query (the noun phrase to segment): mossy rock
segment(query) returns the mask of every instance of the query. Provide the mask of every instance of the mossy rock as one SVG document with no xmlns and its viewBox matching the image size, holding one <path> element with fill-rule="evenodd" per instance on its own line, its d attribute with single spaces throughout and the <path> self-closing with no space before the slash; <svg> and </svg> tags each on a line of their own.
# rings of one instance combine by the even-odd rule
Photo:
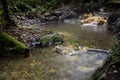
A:
<svg viewBox="0 0 120 80">
<path fill-rule="evenodd" d="M 41 40 L 42 46 L 46 46 L 59 45 L 63 43 L 64 41 L 62 37 L 60 35 L 56 34 L 48 34 L 50 35 L 43 36 Z"/>
<path fill-rule="evenodd" d="M 28 47 L 27 47 L 22 43 L 18 41 L 13 37 L 5 32 L 0 32 L 0 46 L 1 52 L 0 50 L 0 55 L 5 56 L 7 56 L 16 55 L 14 56 L 18 55 L 22 55 L 26 57 L 29 55 L 29 51 Z"/>
</svg>

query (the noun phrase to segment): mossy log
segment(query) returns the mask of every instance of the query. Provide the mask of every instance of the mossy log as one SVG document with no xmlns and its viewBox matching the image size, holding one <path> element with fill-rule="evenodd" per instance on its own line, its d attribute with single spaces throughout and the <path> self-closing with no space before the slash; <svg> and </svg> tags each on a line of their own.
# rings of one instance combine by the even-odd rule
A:
<svg viewBox="0 0 120 80">
<path fill-rule="evenodd" d="M 12 56 L 10 55 L 14 56 L 18 56 L 23 55 L 25 57 L 27 57 L 29 55 L 29 51 L 28 47 L 25 46 L 25 45 L 18 41 L 13 37 L 5 32 L 0 32 L 0 56 Z"/>
</svg>

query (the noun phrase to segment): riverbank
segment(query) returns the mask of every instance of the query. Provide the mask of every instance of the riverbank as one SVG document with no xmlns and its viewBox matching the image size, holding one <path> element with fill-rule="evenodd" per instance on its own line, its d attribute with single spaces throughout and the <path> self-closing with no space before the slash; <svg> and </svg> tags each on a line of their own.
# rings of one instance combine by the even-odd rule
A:
<svg viewBox="0 0 120 80">
<path fill-rule="evenodd" d="M 119 17 L 120 19 L 119 13 L 115 12 L 116 13 L 111 13 L 113 14 L 109 15 L 108 20 L 108 30 L 112 32 L 114 34 L 113 39 L 113 44 L 111 48 L 111 52 L 112 50 L 111 54 L 105 62 L 103 66 L 98 69 L 94 74 L 93 76 L 93 80 L 119 80 L 120 79 L 119 75 L 120 77 L 120 65 L 119 67 L 120 61 L 120 37 L 119 32 L 120 34 L 120 27 L 119 29 L 120 25 L 120 22 Z"/>
<path fill-rule="evenodd" d="M 28 13 L 30 14 L 24 13 L 20 13 L 22 12 L 15 13 L 15 18 L 14 18 L 17 24 L 19 25 L 28 27 L 28 26 L 40 23 L 45 24 L 43 23 L 56 22 L 61 22 L 65 20 L 66 19 L 71 19 L 76 18 L 80 15 L 81 11 L 81 9 L 77 8 L 79 9 L 75 8 L 72 8 L 67 6 L 63 6 L 65 7 L 58 8 L 54 10 L 46 12 L 44 11 L 39 10 L 33 13 Z"/>
<path fill-rule="evenodd" d="M 103 31 L 103 35 L 108 35 L 107 37 L 110 38 L 110 35 L 108 34 L 107 33 L 105 29 L 106 19 L 108 18 L 106 18 L 107 16 L 106 15 L 87 13 L 86 11 L 86 14 L 80 16 L 80 14 L 83 14 L 79 12 L 79 13 L 78 15 L 75 11 L 74 14 L 68 15 L 70 14 L 65 14 L 68 13 L 73 12 L 74 9 L 70 9 L 69 7 L 66 8 L 61 11 L 61 8 L 59 9 L 54 10 L 56 11 L 51 12 L 48 14 L 46 15 L 50 15 L 45 17 L 45 18 L 49 18 L 50 19 L 52 16 L 53 12 L 55 12 L 59 10 L 60 10 L 60 12 L 65 12 L 63 13 L 61 13 L 58 18 L 62 15 L 64 15 L 64 17 L 61 21 L 61 19 L 50 21 L 41 22 L 39 18 L 35 18 L 35 14 L 33 19 L 28 18 L 26 14 L 25 16 L 25 13 L 18 13 L 14 19 L 16 22 L 18 26 L 17 28 L 11 29 L 6 30 L 8 33 L 16 37 L 16 39 L 20 41 L 30 48 L 34 48 L 33 46 L 35 45 L 32 45 L 39 42 L 35 42 L 37 41 L 35 40 L 39 41 L 38 40 L 40 41 L 43 36 L 47 35 L 51 35 L 58 34 L 56 31 L 54 34 L 54 31 L 48 30 L 47 31 L 47 27 L 44 31 L 41 27 L 43 27 L 41 26 L 57 23 L 55 24 L 64 23 L 62 24 L 67 23 L 67 24 L 70 23 L 71 25 L 68 26 L 72 26 L 72 24 L 77 24 L 80 26 L 84 25 L 80 23 L 80 21 L 85 19 L 86 19 L 85 21 L 86 23 L 83 24 L 87 24 L 87 22 L 90 22 L 88 24 L 93 22 L 95 22 L 95 24 L 94 23 L 88 26 L 94 26 L 94 24 L 97 27 L 99 25 L 98 29 L 99 29 L 99 26 L 101 30 L 100 30 L 97 35 L 99 35 L 99 32 L 101 32 L 102 29 Z M 100 43 L 101 47 L 96 47 L 97 43 L 98 45 L 99 40 L 98 38 L 98 42 L 94 40 L 92 41 L 88 41 L 94 44 L 89 44 L 90 43 L 84 42 L 84 36 L 82 40 L 80 39 L 81 42 L 80 43 L 82 46 L 86 46 L 94 48 L 97 48 L 108 49 L 104 47 L 108 45 L 108 43 L 107 43 L 101 42 L 105 44 L 106 45 L 102 47 L 102 46 Z M 95 35 L 91 34 L 98 30 L 96 30 L 96 29 L 91 31 L 94 31 L 91 33 L 89 34 L 93 35 L 92 37 L 91 35 L 91 39 L 93 36 L 97 37 Z M 77 18 L 75 17 L 80 17 L 75 21 L 71 19 L 75 18 Z M 63 39 L 60 39 L 60 43 L 63 43 L 64 42 Z M 45 16 L 46 11 L 43 15 L 41 13 L 40 16 Z M 51 44 L 54 44 L 54 42 L 49 42 L 51 43 L 47 42 L 50 44 L 51 47 Z M 65 17 L 69 16 L 70 16 L 70 20 L 69 18 L 65 18 Z M 95 29 L 94 28 L 95 27 L 91 27 L 91 29 Z M 42 46 L 40 42 L 39 43 L 39 45 Z M 84 17 L 84 18 L 80 18 L 81 16 Z M 78 43 L 76 43 L 74 40 L 75 44 L 78 44 Z M 55 14 L 59 14 L 60 13 L 57 13 Z M 85 35 L 90 35 L 88 34 L 87 34 Z M 80 35 L 78 36 L 83 36 L 81 35 Z M 111 40 L 107 41 L 109 42 Z M 87 19 L 85 18 L 88 18 L 89 19 Z M 88 44 L 90 45 L 85 45 Z M 75 15 L 76 13 L 77 15 Z M 76 30 L 78 30 L 77 28 Z M 102 37 L 101 35 L 100 37 Z M 76 45 L 78 46 L 80 45 Z M 85 26 L 84 27 L 85 29 Z M 68 29 L 69 31 L 69 28 Z"/>
</svg>

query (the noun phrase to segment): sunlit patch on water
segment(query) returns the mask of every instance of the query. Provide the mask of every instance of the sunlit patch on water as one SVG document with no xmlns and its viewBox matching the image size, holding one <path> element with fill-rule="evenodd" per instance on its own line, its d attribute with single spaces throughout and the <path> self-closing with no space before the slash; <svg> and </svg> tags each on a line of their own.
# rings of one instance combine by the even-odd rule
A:
<svg viewBox="0 0 120 80">
<path fill-rule="evenodd" d="M 58 75 L 62 77 L 66 77 L 69 80 L 89 80 L 89 79 L 97 68 L 101 66 L 102 66 L 102 65 L 104 61 L 107 57 L 109 53 L 104 51 L 103 49 L 103 51 L 99 49 L 93 49 L 95 50 L 91 49 L 87 50 L 89 48 L 84 48 L 81 50 L 77 50 L 79 51 L 69 49 L 69 53 L 68 50 L 62 54 L 57 56 L 56 57 L 56 61 L 59 63 L 63 64 L 62 68 L 63 66 L 63 69 L 62 70 L 58 70 L 57 73 Z M 66 49 L 68 48 L 63 48 Z M 75 55 L 72 55 L 73 54 Z"/>
</svg>

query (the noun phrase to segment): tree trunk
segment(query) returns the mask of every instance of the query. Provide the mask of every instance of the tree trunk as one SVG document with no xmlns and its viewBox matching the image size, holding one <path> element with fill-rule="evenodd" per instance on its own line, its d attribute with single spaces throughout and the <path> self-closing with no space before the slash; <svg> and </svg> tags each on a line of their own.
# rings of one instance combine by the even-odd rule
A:
<svg viewBox="0 0 120 80">
<path fill-rule="evenodd" d="M 8 7 L 7 2 L 6 0 L 0 0 L 1 1 L 1 5 L 3 10 L 3 17 L 5 24 L 4 22 L 5 26 L 16 26 L 15 22 L 12 20 L 11 19 L 9 15 Z"/>
<path fill-rule="evenodd" d="M 10 17 L 8 12 L 8 8 L 6 0 L 1 0 L 1 3 L 3 11 L 3 16 L 5 21 L 10 21 Z"/>
</svg>

